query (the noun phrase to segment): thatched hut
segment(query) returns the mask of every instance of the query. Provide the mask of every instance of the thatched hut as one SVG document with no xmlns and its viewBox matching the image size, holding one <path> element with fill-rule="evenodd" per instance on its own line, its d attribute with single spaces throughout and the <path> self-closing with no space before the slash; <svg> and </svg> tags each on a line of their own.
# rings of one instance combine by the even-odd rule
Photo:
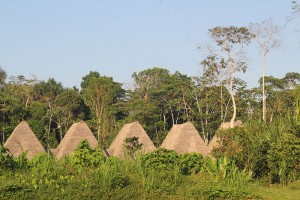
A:
<svg viewBox="0 0 300 200">
<path fill-rule="evenodd" d="M 64 157 L 65 156 L 69 155 L 76 149 L 78 145 L 82 140 L 86 140 L 88 141 L 91 148 L 95 148 L 98 147 L 98 142 L 93 134 L 85 122 L 81 121 L 82 122 L 75 123 L 72 125 L 65 135 L 56 149 L 51 149 L 52 154 L 58 159 L 60 159 Z"/>
<path fill-rule="evenodd" d="M 14 129 L 14 130 L 10 136 L 7 140 L 4 145 L 14 157 L 19 157 L 22 153 L 27 151 L 27 158 L 29 159 L 33 158 L 36 154 L 45 152 L 45 150 L 35 135 L 30 127 L 27 122 L 23 121 Z"/>
<path fill-rule="evenodd" d="M 219 144 L 220 139 L 215 135 L 209 143 L 208 146 L 210 152 L 212 151 L 214 147 L 216 147 L 220 146 L 220 142 Z M 231 122 L 225 122 L 221 124 L 218 130 L 227 130 L 231 128 Z M 242 122 L 241 120 L 238 120 L 234 122 L 234 127 L 241 127 L 243 123 Z"/>
<path fill-rule="evenodd" d="M 191 122 L 187 122 L 187 123 L 176 125 L 174 125 L 164 140 L 160 147 L 168 149 L 173 150 L 180 154 L 185 153 L 189 153 L 193 152 L 200 153 L 204 156 L 207 156 L 209 151 L 207 146 Z"/>
<path fill-rule="evenodd" d="M 219 128 L 219 130 L 226 130 L 231 128 L 231 122 L 225 122 L 221 124 Z M 241 127 L 243 123 L 242 122 L 241 120 L 236 120 L 238 121 L 234 121 L 233 127 Z"/>
<path fill-rule="evenodd" d="M 108 150 L 109 155 L 111 156 L 115 156 L 120 158 L 124 158 L 125 154 L 125 148 L 124 144 L 125 144 L 124 140 L 127 138 L 138 137 L 139 144 L 142 144 L 141 151 L 143 153 L 147 153 L 155 150 L 156 148 L 151 140 L 141 125 L 138 121 L 124 125 L 113 141 Z"/>
</svg>

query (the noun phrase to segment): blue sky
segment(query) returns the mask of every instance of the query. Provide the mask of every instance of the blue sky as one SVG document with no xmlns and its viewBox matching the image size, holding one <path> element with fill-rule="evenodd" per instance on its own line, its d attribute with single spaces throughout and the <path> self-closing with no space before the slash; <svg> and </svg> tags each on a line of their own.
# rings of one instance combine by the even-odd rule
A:
<svg viewBox="0 0 300 200">
<path fill-rule="evenodd" d="M 131 74 L 152 67 L 163 67 L 168 69 L 172 72 L 179 71 L 190 76 L 197 76 L 201 74 L 200 62 L 204 58 L 204 54 L 198 50 L 198 46 L 209 40 L 208 29 L 218 26 L 246 26 L 251 22 L 260 22 L 268 18 L 273 17 L 276 24 L 283 24 L 286 18 L 291 12 L 291 0 L 250 0 L 246 1 L 236 0 L 99 0 L 25 0 L 0 0 L 0 64 L 9 76 L 24 75 L 28 77 L 35 74 L 39 80 L 46 80 L 51 77 L 63 83 L 65 87 L 79 86 L 82 78 L 91 71 L 98 71 L 100 74 L 113 77 L 115 81 L 126 83 L 131 82 Z M 273 51 L 268 55 L 266 65 L 266 74 L 281 78 L 288 72 L 300 72 L 300 32 L 294 31 L 300 28 L 300 16 L 289 24 L 282 34 L 283 47 Z M 248 71 L 239 77 L 248 82 L 249 87 L 257 86 L 257 82 L 260 77 L 260 56 L 259 49 L 252 44 L 248 49 L 250 62 Z"/>
</svg>

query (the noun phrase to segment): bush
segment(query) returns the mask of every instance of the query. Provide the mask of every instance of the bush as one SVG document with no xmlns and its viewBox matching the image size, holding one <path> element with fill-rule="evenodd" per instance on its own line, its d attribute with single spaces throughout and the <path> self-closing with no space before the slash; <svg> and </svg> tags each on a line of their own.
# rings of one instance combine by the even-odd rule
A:
<svg viewBox="0 0 300 200">
<path fill-rule="evenodd" d="M 171 150 L 169 150 L 162 148 L 160 148 L 152 152 L 146 154 L 141 157 L 141 163 L 143 168 L 153 170 L 163 170 L 170 171 L 174 170 L 174 167 L 178 165 L 180 160 L 178 155 L 175 151 Z"/>
<path fill-rule="evenodd" d="M 138 140 L 139 140 L 139 137 L 135 137 L 136 136 L 132 137 L 129 137 L 124 140 L 125 144 L 124 145 L 126 151 L 126 155 L 127 153 L 133 160 L 136 156 L 136 153 L 140 150 L 141 150 L 143 144 L 142 143 L 140 144 Z"/>
<path fill-rule="evenodd" d="M 202 172 L 207 173 L 211 176 L 215 178 L 215 182 L 218 183 L 223 184 L 232 188 L 240 188 L 240 187 L 245 185 L 246 183 L 252 179 L 252 171 L 249 171 L 245 169 L 241 170 L 238 168 L 234 161 L 226 157 L 214 159 L 214 160 L 208 157 L 206 158 L 205 158 L 203 163 Z"/>
<path fill-rule="evenodd" d="M 98 149 L 91 149 L 87 140 L 82 140 L 78 145 L 76 150 L 69 156 L 68 161 L 72 166 L 79 168 L 91 166 L 89 167 L 96 167 L 98 166 L 105 161 L 105 157 L 101 149 L 97 148 Z"/>
<path fill-rule="evenodd" d="M 201 154 L 197 153 L 187 153 L 179 156 L 179 166 L 182 174 L 185 175 L 190 175 L 190 174 L 199 172 L 202 166 L 203 162 L 203 157 Z"/>
<path fill-rule="evenodd" d="M 296 122 L 291 118 L 287 116 L 274 119 L 272 123 L 266 124 L 262 122 L 249 122 L 242 127 L 220 132 L 220 137 L 222 142 L 222 146 L 214 150 L 213 154 L 218 158 L 225 156 L 235 161 L 240 170 L 245 168 L 254 172 L 254 178 L 260 178 L 264 177 L 268 178 L 270 183 L 279 183 L 286 184 L 289 182 L 299 179 L 300 173 L 300 145 L 299 130 Z"/>
<path fill-rule="evenodd" d="M 5 169 L 13 169 L 17 167 L 17 163 L 16 162 L 13 158 L 12 156 L 7 153 L 7 149 L 1 145 L 0 146 L 0 170 Z"/>
</svg>

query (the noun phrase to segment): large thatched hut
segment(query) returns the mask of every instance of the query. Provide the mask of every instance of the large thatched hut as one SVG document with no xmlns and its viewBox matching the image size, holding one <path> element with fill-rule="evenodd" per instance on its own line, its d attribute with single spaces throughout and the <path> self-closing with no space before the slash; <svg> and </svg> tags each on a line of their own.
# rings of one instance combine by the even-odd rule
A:
<svg viewBox="0 0 300 200">
<path fill-rule="evenodd" d="M 37 138 L 28 124 L 24 121 L 22 121 L 14 130 L 10 136 L 7 140 L 4 145 L 14 157 L 18 157 L 22 153 L 27 151 L 27 158 L 29 159 L 33 158 L 36 154 L 45 152 L 45 150 Z"/>
<path fill-rule="evenodd" d="M 85 122 L 81 121 L 82 122 L 75 123 L 72 125 L 65 135 L 56 149 L 51 149 L 52 154 L 58 159 L 60 159 L 64 157 L 65 156 L 69 155 L 76 149 L 78 145 L 82 140 L 86 140 L 88 141 L 91 148 L 95 148 L 98 147 L 98 142 L 93 134 Z"/>
<path fill-rule="evenodd" d="M 125 157 L 125 146 L 124 146 L 126 137 L 127 138 L 138 137 L 139 144 L 142 144 L 141 150 L 143 154 L 144 153 L 150 152 L 155 150 L 156 148 L 151 140 L 141 125 L 138 121 L 124 125 L 113 141 L 108 150 L 109 155 L 111 156 L 115 156 L 121 158 Z"/>
<path fill-rule="evenodd" d="M 207 146 L 191 122 L 189 122 L 182 124 L 174 125 L 164 140 L 160 147 L 168 149 L 173 150 L 180 154 L 185 153 L 189 153 L 193 152 L 200 153 L 204 156 L 207 156 L 209 151 Z"/>
</svg>

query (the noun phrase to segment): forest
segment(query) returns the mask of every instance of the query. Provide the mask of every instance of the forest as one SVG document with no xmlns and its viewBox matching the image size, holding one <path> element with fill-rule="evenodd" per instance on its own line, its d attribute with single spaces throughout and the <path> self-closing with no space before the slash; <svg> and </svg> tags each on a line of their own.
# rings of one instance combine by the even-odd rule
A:
<svg viewBox="0 0 300 200">
<path fill-rule="evenodd" d="M 267 20 L 259 24 L 252 24 L 248 27 L 215 27 L 207 31 L 213 42 L 211 47 L 200 47 L 208 52 L 207 56 L 201 63 L 202 74 L 189 76 L 178 71 L 172 73 L 166 68 L 152 67 L 132 74 L 132 84 L 126 87 L 112 78 L 92 70 L 81 79 L 80 87 L 66 88 L 60 81 L 53 78 L 46 80 L 40 80 L 36 77 L 26 77 L 22 75 L 8 77 L 4 67 L 0 69 L 0 199 L 80 199 L 84 197 L 88 199 L 242 199 L 299 199 L 300 191 L 300 72 L 290 72 L 278 77 L 264 76 L 264 66 L 270 51 L 280 46 L 277 42 L 280 27 L 273 24 L 272 20 Z M 178 154 L 174 151 L 158 148 L 172 127 L 190 121 L 196 128 L 207 145 L 216 134 L 220 139 L 220 146 L 214 149 L 212 158 L 195 153 Z M 158 149 L 144 155 L 135 154 L 125 159 L 104 156 L 101 149 L 107 149 L 123 125 L 138 121 Z M 39 155 L 30 160 L 26 160 L 26 153 L 17 158 L 12 157 L 3 146 L 15 127 L 23 120 L 27 122 L 48 153 Z M 92 149 L 84 140 L 70 156 L 58 161 L 50 155 L 50 149 L 56 148 L 72 124 L 82 120 L 86 122 L 100 144 L 100 149 Z M 247 73 L 247 61 L 244 57 L 244 47 L 253 42 L 257 43 L 262 54 L 262 77 L 257 80 L 259 87 L 249 88 L 244 80 L 238 78 L 237 73 Z M 231 129 L 219 130 L 220 125 L 225 122 L 231 122 Z M 243 122 L 243 127 L 233 127 L 233 123 L 239 119 Z M 295 9 L 299 9 L 299 5 L 295 4 Z"/>
</svg>

